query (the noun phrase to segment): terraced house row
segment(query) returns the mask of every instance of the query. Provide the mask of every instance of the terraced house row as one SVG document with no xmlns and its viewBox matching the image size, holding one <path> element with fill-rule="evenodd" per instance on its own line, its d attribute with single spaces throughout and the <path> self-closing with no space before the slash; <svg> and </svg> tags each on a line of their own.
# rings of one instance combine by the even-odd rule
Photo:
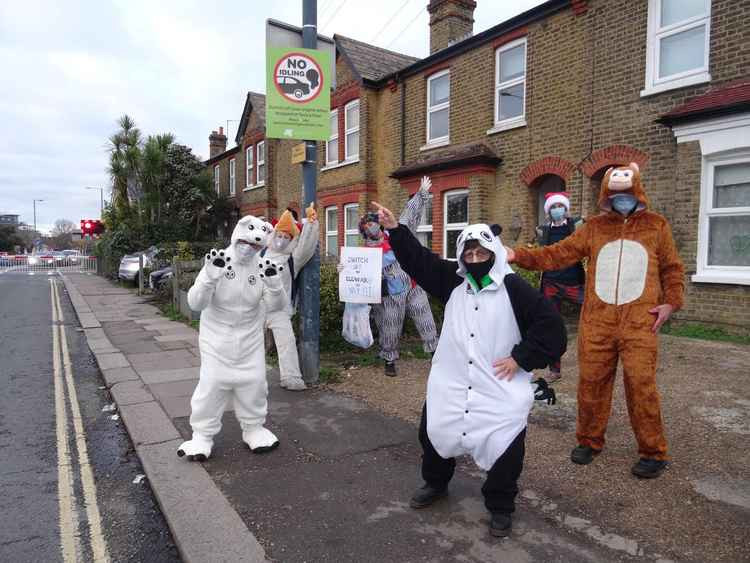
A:
<svg viewBox="0 0 750 563">
<path fill-rule="evenodd" d="M 337 87 L 332 93 L 330 139 L 319 146 L 319 207 L 321 211 L 321 252 L 335 257 L 340 246 L 358 244 L 357 221 L 372 199 L 399 211 L 425 174 L 433 178 L 433 198 L 419 228 L 419 238 L 436 252 L 452 259 L 456 236 L 469 222 L 501 222 L 505 241 L 512 246 L 533 241 L 534 227 L 542 221 L 544 193 L 563 190 L 570 191 L 574 214 L 595 215 L 600 181 L 608 166 L 636 161 L 641 168 L 652 207 L 670 220 L 687 272 L 687 305 L 676 318 L 723 325 L 733 330 L 750 331 L 750 0 L 551 0 L 474 36 L 473 31 L 474 0 L 430 0 L 428 7 L 430 18 L 430 55 L 420 60 L 335 34 Z M 264 138 L 264 95 L 248 93 L 234 147 L 228 150 L 222 131 L 211 133 L 209 166 L 214 170 L 217 189 L 232 196 L 239 212 L 276 217 L 285 207 L 300 208 L 301 166 L 290 164 L 292 142 Z"/>
</svg>

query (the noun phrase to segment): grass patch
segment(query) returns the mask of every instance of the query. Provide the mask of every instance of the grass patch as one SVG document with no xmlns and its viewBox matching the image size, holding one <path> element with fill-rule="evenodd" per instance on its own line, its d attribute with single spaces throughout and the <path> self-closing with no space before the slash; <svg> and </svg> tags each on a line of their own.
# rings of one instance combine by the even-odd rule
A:
<svg viewBox="0 0 750 563">
<path fill-rule="evenodd" d="M 746 335 L 732 334 L 719 327 L 713 327 L 697 324 L 681 323 L 679 324 L 665 324 L 662 328 L 661 332 L 668 335 L 705 340 L 729 342 L 746 345 L 750 345 L 750 335 Z"/>
<path fill-rule="evenodd" d="M 319 371 L 319 383 L 324 384 L 333 383 L 338 383 L 341 379 L 341 373 L 338 369 L 331 367 L 320 366 Z"/>
<path fill-rule="evenodd" d="M 180 313 L 179 309 L 171 302 L 164 302 L 157 304 L 160 310 L 169 320 L 181 322 L 189 326 L 195 330 L 199 330 L 199 320 L 190 320 Z"/>
<path fill-rule="evenodd" d="M 324 380 L 324 373 L 331 378 L 327 382 L 334 383 L 340 380 L 341 370 L 353 367 L 362 367 L 383 366 L 383 361 L 378 355 L 379 348 L 375 342 L 370 348 L 364 350 L 345 343 L 335 349 L 331 348 L 322 349 L 320 356 L 320 379 Z M 420 339 L 402 338 L 400 345 L 400 360 L 421 359 L 429 359 L 430 355 L 424 352 Z"/>
</svg>

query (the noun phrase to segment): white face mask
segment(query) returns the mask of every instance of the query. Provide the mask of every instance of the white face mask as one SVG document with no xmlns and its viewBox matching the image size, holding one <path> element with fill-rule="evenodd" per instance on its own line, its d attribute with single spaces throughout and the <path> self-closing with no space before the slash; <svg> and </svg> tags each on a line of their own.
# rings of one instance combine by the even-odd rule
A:
<svg viewBox="0 0 750 563">
<path fill-rule="evenodd" d="M 273 243 L 273 248 L 278 251 L 282 251 L 288 246 L 291 241 L 288 239 L 284 237 L 280 237 L 278 238 L 274 238 Z"/>
<path fill-rule="evenodd" d="M 240 258 L 245 259 L 250 258 L 255 252 L 253 248 L 249 244 L 243 243 L 235 243 L 235 249 L 237 253 Z"/>
</svg>

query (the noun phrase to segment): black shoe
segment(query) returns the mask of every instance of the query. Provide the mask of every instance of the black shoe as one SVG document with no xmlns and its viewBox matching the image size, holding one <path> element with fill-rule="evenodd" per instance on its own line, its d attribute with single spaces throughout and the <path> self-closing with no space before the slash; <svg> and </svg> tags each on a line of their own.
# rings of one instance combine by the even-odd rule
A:
<svg viewBox="0 0 750 563">
<path fill-rule="evenodd" d="M 664 460 L 658 460 L 642 458 L 631 468 L 631 472 L 638 477 L 643 478 L 657 478 L 668 465 L 668 462 Z"/>
<path fill-rule="evenodd" d="M 438 500 L 447 495 L 447 488 L 439 489 L 433 487 L 427 484 L 421 487 L 422 488 L 417 489 L 410 500 L 410 506 L 415 509 L 424 508 L 431 505 Z"/>
<path fill-rule="evenodd" d="M 571 461 L 577 464 L 586 465 L 592 462 L 594 457 L 600 453 L 599 449 L 598 451 L 588 446 L 578 445 L 572 450 L 571 455 Z"/>
<path fill-rule="evenodd" d="M 396 377 L 397 375 L 395 363 L 395 361 L 386 361 L 385 364 L 385 375 L 391 377 Z"/>
<path fill-rule="evenodd" d="M 512 518 L 511 514 L 501 513 L 492 513 L 489 525 L 489 531 L 492 536 L 499 537 L 507 537 L 510 535 L 512 527 Z"/>
</svg>

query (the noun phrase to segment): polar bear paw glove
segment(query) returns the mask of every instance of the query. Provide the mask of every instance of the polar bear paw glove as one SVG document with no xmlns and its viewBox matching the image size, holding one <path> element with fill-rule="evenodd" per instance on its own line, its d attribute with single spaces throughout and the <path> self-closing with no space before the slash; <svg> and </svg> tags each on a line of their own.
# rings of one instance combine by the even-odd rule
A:
<svg viewBox="0 0 750 563">
<path fill-rule="evenodd" d="M 278 264 L 270 260 L 267 259 L 259 261 L 260 274 L 259 275 L 261 279 L 270 290 L 277 290 L 282 288 L 282 280 L 277 274 L 285 269 L 283 264 Z"/>
<path fill-rule="evenodd" d="M 231 257 L 225 254 L 223 250 L 212 249 L 205 257 L 205 270 L 208 277 L 213 281 L 218 281 L 225 272 L 229 275 L 233 272 L 231 264 L 230 266 Z"/>
</svg>

